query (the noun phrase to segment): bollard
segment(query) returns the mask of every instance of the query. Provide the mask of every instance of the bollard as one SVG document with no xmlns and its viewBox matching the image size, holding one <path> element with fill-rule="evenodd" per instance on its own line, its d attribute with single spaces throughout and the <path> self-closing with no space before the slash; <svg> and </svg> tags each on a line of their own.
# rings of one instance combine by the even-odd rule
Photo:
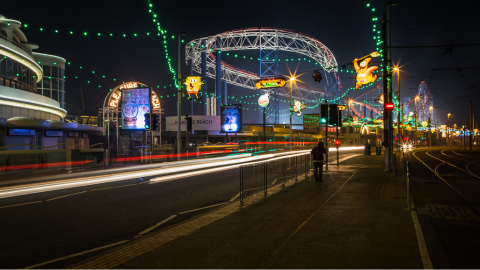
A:
<svg viewBox="0 0 480 270">
<path fill-rule="evenodd" d="M 285 157 L 283 160 L 283 170 L 284 174 L 282 188 L 286 187 L 285 186 L 286 171 L 285 164 Z"/>
<path fill-rule="evenodd" d="M 140 152 L 141 159 L 140 160 L 142 164 L 144 162 L 143 158 L 144 160 L 144 149 L 142 148 L 141 147 Z"/>
<path fill-rule="evenodd" d="M 409 163 L 407 160 L 406 164 L 407 172 L 407 201 L 408 211 L 411 211 L 411 207 L 410 192 L 410 178 L 409 167 Z"/>
<path fill-rule="evenodd" d="M 240 171 L 240 196 L 239 194 L 240 200 L 240 207 L 244 206 L 243 205 L 243 166 L 241 166 L 239 167 Z"/>
<path fill-rule="evenodd" d="M 199 158 L 200 154 L 200 153 L 199 149 L 200 151 L 199 147 L 196 148 L 197 152 L 197 158 Z"/>
<path fill-rule="evenodd" d="M 109 155 L 110 157 L 109 152 L 110 152 L 109 149 L 106 149 L 105 152 L 105 165 L 110 165 L 110 159 Z"/>
<path fill-rule="evenodd" d="M 267 181 L 267 162 L 264 162 L 264 196 L 267 196 L 267 188 L 268 190 Z"/>
<path fill-rule="evenodd" d="M 295 182 L 297 182 L 297 156 L 295 156 Z"/>
</svg>

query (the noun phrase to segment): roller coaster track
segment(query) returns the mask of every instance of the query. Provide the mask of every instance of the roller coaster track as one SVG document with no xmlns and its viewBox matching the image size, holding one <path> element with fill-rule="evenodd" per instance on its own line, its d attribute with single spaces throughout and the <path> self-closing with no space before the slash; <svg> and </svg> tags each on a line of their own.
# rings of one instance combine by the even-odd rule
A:
<svg viewBox="0 0 480 270">
<path fill-rule="evenodd" d="M 343 90 L 337 72 L 337 63 L 333 54 L 326 46 L 316 39 L 308 35 L 288 29 L 274 28 L 248 28 L 229 31 L 217 35 L 196 39 L 189 42 L 185 47 L 185 58 L 187 63 L 192 60 L 193 70 L 201 74 L 202 70 L 202 52 L 206 52 L 207 56 L 207 77 L 212 78 L 216 78 L 216 58 L 213 53 L 220 49 L 221 53 L 236 50 L 256 50 L 267 49 L 298 53 L 307 56 L 320 64 L 321 68 L 325 69 L 325 84 L 328 91 L 313 88 L 303 84 L 295 83 L 293 90 L 293 95 L 295 99 L 305 101 L 317 101 L 328 96 L 333 97 L 338 97 Z M 250 89 L 257 90 L 255 83 L 259 78 L 258 74 L 235 67 L 222 61 L 222 68 L 221 72 L 222 80 L 226 80 L 228 84 L 235 85 Z M 289 97 L 289 87 L 280 88 L 279 95 Z M 221 44 L 216 45 L 219 39 Z"/>
</svg>

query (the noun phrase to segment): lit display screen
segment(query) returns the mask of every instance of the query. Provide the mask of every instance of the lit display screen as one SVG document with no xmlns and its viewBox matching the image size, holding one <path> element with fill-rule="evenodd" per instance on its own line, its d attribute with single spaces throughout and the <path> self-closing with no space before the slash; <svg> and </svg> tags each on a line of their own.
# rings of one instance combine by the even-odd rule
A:
<svg viewBox="0 0 480 270">
<path fill-rule="evenodd" d="M 121 94 L 122 102 L 122 129 L 145 129 L 145 114 L 150 112 L 151 103 L 150 94 L 150 88 L 137 88 L 135 89 L 123 89 Z"/>
<path fill-rule="evenodd" d="M 221 107 L 221 133 L 241 133 L 242 131 L 242 105 L 238 104 L 234 105 L 226 105 Z"/>
</svg>

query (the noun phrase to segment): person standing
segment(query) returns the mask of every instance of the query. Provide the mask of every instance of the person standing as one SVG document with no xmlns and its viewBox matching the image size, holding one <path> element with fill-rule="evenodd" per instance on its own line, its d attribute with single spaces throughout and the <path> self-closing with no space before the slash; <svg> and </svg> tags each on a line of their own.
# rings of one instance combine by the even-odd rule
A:
<svg viewBox="0 0 480 270">
<path fill-rule="evenodd" d="M 318 146 L 312 149 L 311 154 L 313 159 L 314 165 L 314 174 L 316 182 L 323 182 L 322 180 L 323 168 L 323 164 L 324 156 L 322 156 L 328 152 L 324 146 L 323 142 L 318 142 Z"/>
</svg>

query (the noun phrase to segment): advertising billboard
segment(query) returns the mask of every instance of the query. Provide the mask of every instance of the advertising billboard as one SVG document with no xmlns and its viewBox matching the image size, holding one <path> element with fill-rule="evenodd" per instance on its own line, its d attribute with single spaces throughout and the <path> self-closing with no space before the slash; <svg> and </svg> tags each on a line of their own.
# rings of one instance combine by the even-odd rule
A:
<svg viewBox="0 0 480 270">
<path fill-rule="evenodd" d="M 221 106 L 221 124 L 220 133 L 241 133 L 242 131 L 242 105 L 240 104 L 235 104 L 233 105 L 227 105 Z"/>
<path fill-rule="evenodd" d="M 304 114 L 303 117 L 303 133 L 308 134 L 319 134 L 320 128 L 320 118 L 319 114 Z"/>
<path fill-rule="evenodd" d="M 150 88 L 138 88 L 134 89 L 123 89 L 121 94 L 122 102 L 122 129 L 132 130 L 135 129 L 145 129 L 145 114 L 150 112 L 151 109 Z"/>
</svg>

